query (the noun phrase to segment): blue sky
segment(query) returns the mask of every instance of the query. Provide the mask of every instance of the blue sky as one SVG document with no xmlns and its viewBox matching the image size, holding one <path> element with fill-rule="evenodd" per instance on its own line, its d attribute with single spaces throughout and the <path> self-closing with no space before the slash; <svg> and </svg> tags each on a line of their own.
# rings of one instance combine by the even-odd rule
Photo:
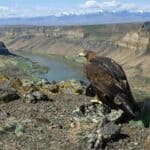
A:
<svg viewBox="0 0 150 150">
<path fill-rule="evenodd" d="M 150 12 L 150 0 L 0 0 L 0 18 L 15 17 L 26 17 L 43 16 L 54 15 L 59 16 L 65 14 L 65 15 L 74 14 L 78 15 L 83 14 L 96 12 L 111 11 L 116 12 L 121 11 L 140 12 Z"/>
</svg>

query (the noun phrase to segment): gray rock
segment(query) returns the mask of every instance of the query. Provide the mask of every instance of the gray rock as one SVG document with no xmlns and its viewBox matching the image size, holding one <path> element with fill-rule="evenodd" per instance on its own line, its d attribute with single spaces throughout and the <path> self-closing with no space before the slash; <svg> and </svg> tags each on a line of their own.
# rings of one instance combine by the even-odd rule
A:
<svg viewBox="0 0 150 150">
<path fill-rule="evenodd" d="M 38 91 L 33 91 L 35 92 L 28 93 L 23 96 L 23 99 L 25 103 L 36 103 L 36 102 L 41 100 L 46 101 L 48 100 L 48 97 L 44 94 Z"/>
<path fill-rule="evenodd" d="M 39 80 L 36 84 L 38 86 L 42 86 L 50 83 L 49 82 L 49 81 L 45 79 L 43 79 Z"/>
<path fill-rule="evenodd" d="M 8 118 L 8 119 L 0 128 L 0 134 L 2 134 L 15 133 L 17 137 L 18 136 L 19 137 L 23 135 L 24 131 L 24 127 L 21 123 L 16 120 L 16 118 L 12 117 Z"/>
<path fill-rule="evenodd" d="M 105 118 L 103 121 L 104 122 L 99 122 L 97 126 L 89 136 L 88 146 L 87 149 L 90 150 L 101 150 L 106 146 L 107 142 L 108 142 L 118 136 L 119 136 L 120 132 L 120 127 L 115 124 L 112 122 L 107 122 Z"/>
<path fill-rule="evenodd" d="M 33 97 L 35 97 L 35 99 L 40 100 L 44 99 L 43 98 L 43 94 L 38 91 L 36 91 L 32 93 Z"/>
<path fill-rule="evenodd" d="M 15 129 L 15 133 L 18 137 L 22 136 L 24 132 L 24 128 L 21 124 L 17 124 Z"/>
<path fill-rule="evenodd" d="M 66 94 L 81 94 L 85 93 L 85 86 L 83 82 L 75 80 L 68 80 L 66 81 L 62 81 L 58 83 L 59 89 L 60 92 Z"/>
<path fill-rule="evenodd" d="M 23 102 L 28 103 L 36 103 L 36 101 L 35 97 L 31 94 L 24 94 L 23 97 Z"/>
<path fill-rule="evenodd" d="M 0 90 L 0 103 L 6 103 L 11 101 L 16 100 L 20 98 L 18 94 L 17 95 L 16 91 L 6 90 Z"/>
<path fill-rule="evenodd" d="M 87 149 L 90 150 L 99 150 L 104 148 L 107 143 L 108 142 L 112 139 L 119 135 L 120 131 L 120 127 L 114 123 L 122 116 L 123 112 L 122 110 L 114 110 L 107 106 L 102 104 L 98 104 L 90 103 L 88 104 L 84 104 L 82 105 L 74 111 L 73 112 L 74 119 L 77 123 L 81 123 L 83 122 L 87 124 L 85 125 L 89 125 L 92 123 L 94 126 L 96 123 L 96 126 L 92 132 L 91 134 L 86 135 L 87 138 L 88 136 L 88 144 Z"/>
<path fill-rule="evenodd" d="M 120 127 L 112 122 L 110 122 L 105 124 L 104 124 L 101 129 L 100 132 L 101 130 L 101 134 L 102 134 L 104 139 L 109 140 L 114 138 L 120 134 Z"/>
<path fill-rule="evenodd" d="M 85 121 L 90 122 L 88 121 L 96 123 L 105 118 L 105 115 L 103 113 L 104 107 L 102 105 L 98 104 L 88 103 L 90 104 L 84 104 L 82 105 L 74 111 L 73 112 L 74 119 L 78 121 Z"/>
<path fill-rule="evenodd" d="M 84 104 L 82 105 L 74 111 L 73 112 L 74 119 L 79 121 L 82 120 L 94 122 L 98 122 L 106 117 L 107 119 L 107 120 L 115 122 L 117 120 L 122 116 L 123 112 L 122 110 L 118 110 L 110 109 L 108 106 L 100 104 L 88 103 L 90 104 Z"/>
<path fill-rule="evenodd" d="M 51 93 L 58 93 L 59 91 L 59 86 L 57 84 L 53 83 L 51 84 L 50 85 L 49 83 L 48 88 Z"/>
<path fill-rule="evenodd" d="M 116 121 L 120 118 L 121 118 L 122 114 L 123 116 L 123 111 L 121 109 L 119 110 L 112 109 L 111 112 L 112 113 L 109 113 L 106 115 L 108 120 L 111 121 L 115 122 Z"/>
<path fill-rule="evenodd" d="M 22 79 L 24 80 L 21 80 L 23 88 L 24 87 L 32 87 L 34 84 L 34 82 L 26 79 Z"/>
<path fill-rule="evenodd" d="M 131 125 L 131 127 L 144 128 L 145 127 L 143 121 L 141 120 L 136 120 L 138 121 L 132 120 L 129 122 L 129 125 Z"/>
</svg>

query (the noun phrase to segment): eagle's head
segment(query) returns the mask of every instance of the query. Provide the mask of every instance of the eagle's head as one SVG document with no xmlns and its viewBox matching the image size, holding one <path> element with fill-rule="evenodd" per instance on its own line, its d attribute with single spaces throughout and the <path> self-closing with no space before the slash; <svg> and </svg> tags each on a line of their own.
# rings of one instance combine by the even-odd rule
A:
<svg viewBox="0 0 150 150">
<path fill-rule="evenodd" d="M 86 51 L 79 53 L 80 58 L 81 57 L 85 57 L 89 63 L 92 59 L 95 59 L 97 55 L 96 52 L 92 51 Z"/>
</svg>

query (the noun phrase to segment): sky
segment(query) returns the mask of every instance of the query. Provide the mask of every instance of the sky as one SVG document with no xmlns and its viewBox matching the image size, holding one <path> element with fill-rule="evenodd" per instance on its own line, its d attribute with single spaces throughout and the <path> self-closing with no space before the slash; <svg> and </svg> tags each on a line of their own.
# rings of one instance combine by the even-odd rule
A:
<svg viewBox="0 0 150 150">
<path fill-rule="evenodd" d="M 113 12 L 125 11 L 134 12 L 142 12 L 140 13 L 146 12 L 150 12 L 150 0 L 0 0 L 0 18 L 17 17 L 29 17 L 46 16 L 53 15 L 57 16 L 74 14 L 77 15 L 91 13 L 102 12 L 106 11 Z"/>
</svg>

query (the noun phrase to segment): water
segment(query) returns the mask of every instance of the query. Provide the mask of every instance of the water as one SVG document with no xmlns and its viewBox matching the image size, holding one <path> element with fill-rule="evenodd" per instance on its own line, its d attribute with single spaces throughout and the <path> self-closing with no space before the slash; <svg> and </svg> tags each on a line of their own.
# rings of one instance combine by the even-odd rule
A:
<svg viewBox="0 0 150 150">
<path fill-rule="evenodd" d="M 48 79 L 50 81 L 54 81 L 52 80 L 58 81 L 72 79 L 82 80 L 86 80 L 83 71 L 83 66 L 76 63 L 74 63 L 60 56 L 52 56 L 34 55 L 26 55 L 25 57 L 30 59 L 30 60 L 39 64 L 40 65 L 48 68 L 48 72 L 41 75 L 39 76 L 42 78 Z"/>
</svg>

